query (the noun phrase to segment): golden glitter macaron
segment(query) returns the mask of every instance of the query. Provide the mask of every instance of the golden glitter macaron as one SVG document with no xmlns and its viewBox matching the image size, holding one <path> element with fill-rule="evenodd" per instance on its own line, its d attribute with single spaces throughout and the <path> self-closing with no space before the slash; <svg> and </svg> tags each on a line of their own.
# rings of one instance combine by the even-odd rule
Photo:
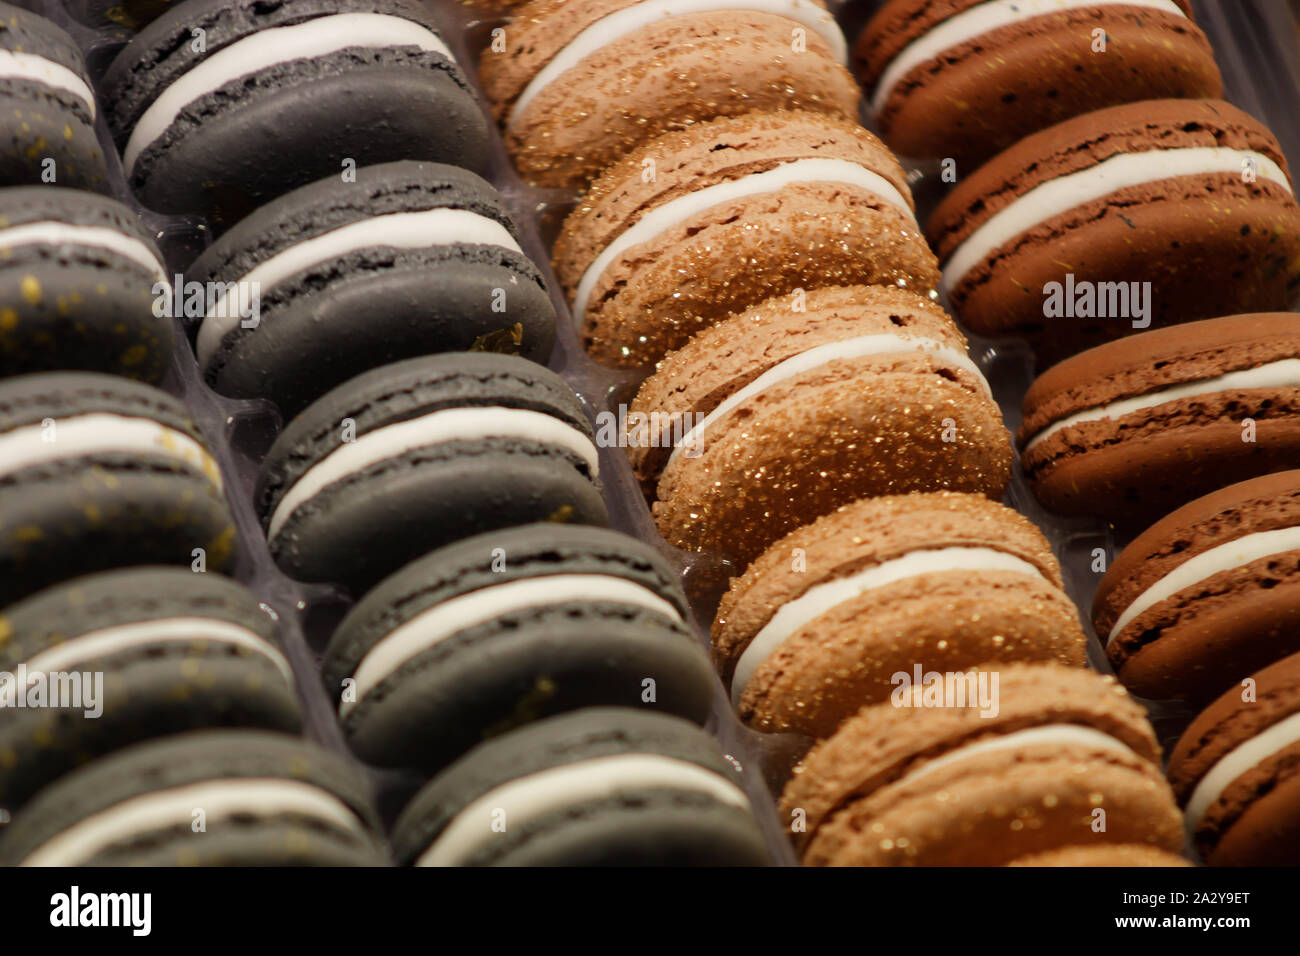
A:
<svg viewBox="0 0 1300 956">
<path fill-rule="evenodd" d="M 861 497 L 950 489 L 1001 498 L 1012 462 L 1009 436 L 980 369 L 968 358 L 964 338 L 939 306 L 905 290 L 876 286 L 834 286 L 772 298 L 703 332 L 664 361 L 630 404 L 628 424 L 649 423 L 626 437 L 633 464 L 652 501 L 656 524 L 671 544 L 686 549 L 721 553 L 743 566 L 788 532 Z"/>
<path fill-rule="evenodd" d="M 719 117 L 775 108 L 803 109 L 856 118 L 861 92 L 846 68 L 847 44 L 836 22 L 820 0 L 535 0 L 515 9 L 513 18 L 483 53 L 478 65 L 485 92 L 504 131 L 505 146 L 526 182 L 545 187 L 580 187 L 635 147 L 664 132 Z"/>
<path fill-rule="evenodd" d="M 732 582 L 720 605 L 712 630 L 713 657 L 742 719 L 755 729 L 825 737 L 866 704 L 890 700 L 904 675 L 957 672 L 988 662 L 1053 661 L 1072 666 L 1084 665 L 1086 640 L 1075 605 L 1064 593 L 1060 569 L 1042 533 L 1021 514 L 979 495 L 939 492 L 867 499 L 846 506 L 779 540 Z"/>
</svg>

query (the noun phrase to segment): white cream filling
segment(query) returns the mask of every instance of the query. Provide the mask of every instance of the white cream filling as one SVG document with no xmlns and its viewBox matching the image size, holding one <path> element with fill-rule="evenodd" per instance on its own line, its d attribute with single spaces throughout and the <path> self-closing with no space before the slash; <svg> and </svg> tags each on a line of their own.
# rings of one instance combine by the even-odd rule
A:
<svg viewBox="0 0 1300 956">
<path fill-rule="evenodd" d="M 884 108 L 895 87 L 915 68 L 950 50 L 987 33 L 1028 19 L 1072 9 L 1115 5 L 1147 8 L 1186 17 L 1183 11 L 1171 0 L 990 0 L 947 18 L 908 45 L 891 61 L 879 80 L 871 102 L 873 113 L 878 115 Z"/>
<path fill-rule="evenodd" d="M 841 159 L 805 158 L 691 192 L 652 209 L 614 239 L 594 260 L 583 274 L 574 295 L 573 312 L 575 321 L 580 327 L 585 318 L 592 291 L 603 274 L 616 259 L 635 246 L 651 241 L 708 209 L 746 197 L 775 192 L 798 182 L 828 182 L 856 186 L 874 194 L 902 211 L 911 222 L 915 220 L 907 201 L 894 185 L 882 176 L 858 164 Z"/>
<path fill-rule="evenodd" d="M 789 638 L 806 625 L 840 605 L 872 590 L 925 574 L 959 571 L 984 572 L 1007 572 L 1027 575 L 1042 580 L 1047 580 L 1036 566 L 1012 554 L 987 547 L 947 547 L 910 552 L 852 574 L 816 585 L 799 597 L 782 606 L 753 638 L 738 659 L 731 683 L 732 702 L 738 705 L 746 686 L 756 671 Z"/>
<path fill-rule="evenodd" d="M 268 539 L 274 539 L 290 516 L 303 504 L 330 485 L 380 462 L 397 457 L 416 449 L 459 440 L 475 440 L 487 438 L 516 438 L 556 446 L 574 454 L 585 462 L 594 478 L 597 474 L 597 451 L 593 441 L 577 429 L 550 415 L 532 410 L 494 406 L 443 409 L 409 420 L 386 426 L 359 436 L 353 441 L 343 443 L 306 471 L 285 493 L 274 510 L 268 527 Z"/>
<path fill-rule="evenodd" d="M 772 14 L 794 21 L 822 37 L 838 63 L 847 60 L 847 44 L 837 23 L 827 10 L 808 0 L 642 0 L 600 19 L 583 30 L 538 71 L 513 104 L 507 126 L 514 126 L 535 97 L 562 75 L 602 49 L 649 26 L 671 17 L 721 11 L 744 10 Z"/>
<path fill-rule="evenodd" d="M 690 762 L 657 754 L 628 754 L 591 758 L 533 773 L 490 790 L 460 811 L 415 862 L 417 866 L 456 866 L 471 858 L 479 849 L 505 835 L 492 828 L 504 811 L 506 833 L 515 832 L 553 812 L 629 792 L 638 793 L 648 789 L 688 790 L 702 793 L 724 804 L 744 809 L 750 807 L 746 796 L 737 785 L 714 772 Z"/>
<path fill-rule="evenodd" d="M 1300 359 L 1283 359 L 1253 368 L 1235 371 L 1211 378 L 1170 386 L 1142 395 L 1127 398 L 1072 414 L 1052 423 L 1037 434 L 1025 445 L 1026 454 L 1038 444 L 1063 429 L 1083 423 L 1114 419 L 1182 399 L 1230 391 L 1300 387 Z"/>
<path fill-rule="evenodd" d="M 137 418 L 108 413 L 89 413 L 63 419 L 51 419 L 49 425 L 38 423 L 21 427 L 0 435 L 0 473 L 11 474 L 24 469 L 87 455 L 118 452 L 136 455 L 158 455 L 175 460 L 202 472 L 220 489 L 220 474 L 215 462 L 203 446 L 188 435 L 150 419 Z"/>
<path fill-rule="evenodd" d="M 265 819 L 292 813 L 323 820 L 359 833 L 365 833 L 360 821 L 346 804 L 322 788 L 303 782 L 285 779 L 234 778 L 226 780 L 213 780 L 147 793 L 124 801 L 81 820 L 44 843 L 22 861 L 21 866 L 76 866 L 118 843 L 141 834 L 192 823 L 194 810 L 202 808 L 208 825 L 239 815 L 250 815 Z"/>
<path fill-rule="evenodd" d="M 54 221 L 40 221 L 19 224 L 0 230 L 0 254 L 7 254 L 20 247 L 33 245 L 62 246 L 76 246 L 107 250 L 134 262 L 149 272 L 158 282 L 169 283 L 165 268 L 153 250 L 145 243 L 136 238 L 110 228 L 87 225 L 76 225 Z"/>
<path fill-rule="evenodd" d="M 96 115 L 96 105 L 93 93 L 87 83 L 74 71 L 65 66 L 35 54 L 5 50 L 0 50 L 0 78 L 32 81 L 51 88 L 71 94 L 84 102 L 93 121 Z"/>
<path fill-rule="evenodd" d="M 1178 177 L 1210 174 L 1241 175 L 1246 162 L 1253 161 L 1255 176 L 1274 182 L 1292 191 L 1285 173 L 1272 159 L 1258 152 L 1217 147 L 1191 147 L 1120 154 L 1080 171 L 1052 179 L 1033 188 L 993 215 L 958 246 L 944 266 L 940 289 L 948 295 L 976 267 L 997 249 L 1039 224 L 1075 208 L 1103 198 L 1119 190 Z"/>
<path fill-rule="evenodd" d="M 1107 646 L 1136 618 L 1157 604 L 1219 573 L 1240 567 L 1266 557 L 1300 549 L 1300 526 L 1249 534 L 1209 549 L 1190 558 L 1161 578 L 1138 596 L 1118 618 L 1107 639 Z"/>
<path fill-rule="evenodd" d="M 258 299 L 270 292 L 275 285 L 308 268 L 367 248 L 382 246 L 410 249 L 466 244 L 499 246 L 518 253 L 522 251 L 510 233 L 501 223 L 468 210 L 438 208 L 419 211 L 388 214 L 354 222 L 290 246 L 257 265 L 235 283 L 237 301 L 231 304 L 224 288 L 203 320 L 197 340 L 197 356 L 201 365 L 206 365 L 218 349 L 223 338 L 249 314 L 256 287 Z"/>
<path fill-rule="evenodd" d="M 374 13 L 344 13 L 320 17 L 295 25 L 263 29 L 207 56 L 169 86 L 143 113 L 132 131 L 123 154 L 123 162 L 129 178 L 141 153 L 164 133 L 187 106 L 234 80 L 290 61 L 322 57 L 350 48 L 416 47 L 454 60 L 448 47 L 435 33 L 418 23 L 396 16 Z"/>
<path fill-rule="evenodd" d="M 1295 713 L 1269 727 L 1254 737 L 1238 745 L 1217 761 L 1195 787 L 1185 809 L 1186 825 L 1192 832 L 1198 827 L 1206 812 L 1235 780 L 1270 757 L 1300 740 L 1300 713 Z"/>
<path fill-rule="evenodd" d="M 991 397 L 988 383 L 978 368 L 965 353 L 931 339 L 906 337 L 894 334 L 879 334 L 851 338 L 814 347 L 780 362 L 723 401 L 684 435 L 669 457 L 669 466 L 683 450 L 698 449 L 706 429 L 745 402 L 782 382 L 834 361 L 873 355 L 928 353 L 941 360 L 957 366 L 972 374 Z"/>
<path fill-rule="evenodd" d="M 460 632 L 517 610 L 574 601 L 602 601 L 643 607 L 680 621 L 682 617 L 673 605 L 638 583 L 611 575 L 593 574 L 552 574 L 491 585 L 444 601 L 396 627 L 364 655 L 355 671 L 354 697 L 340 701 L 339 714 L 345 718 L 358 701 L 409 660 Z"/>
</svg>

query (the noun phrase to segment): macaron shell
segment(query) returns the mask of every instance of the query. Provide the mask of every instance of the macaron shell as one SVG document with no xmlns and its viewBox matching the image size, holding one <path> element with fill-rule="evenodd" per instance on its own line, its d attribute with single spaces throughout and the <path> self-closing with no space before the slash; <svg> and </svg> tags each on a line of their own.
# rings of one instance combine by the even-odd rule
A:
<svg viewBox="0 0 1300 956">
<path fill-rule="evenodd" d="M 1093 846 L 1068 846 L 1035 854 L 1012 861 L 1007 865 L 1015 867 L 1088 867 L 1190 867 L 1194 865 L 1184 857 L 1159 848 L 1143 844 L 1109 844 Z"/>
</svg>

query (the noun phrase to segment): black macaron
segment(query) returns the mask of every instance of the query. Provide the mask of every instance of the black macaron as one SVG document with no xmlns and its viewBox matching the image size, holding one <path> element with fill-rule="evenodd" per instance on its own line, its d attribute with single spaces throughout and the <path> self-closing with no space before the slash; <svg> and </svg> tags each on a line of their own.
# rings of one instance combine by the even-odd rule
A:
<svg viewBox="0 0 1300 956">
<path fill-rule="evenodd" d="M 166 310 L 158 307 L 170 282 L 160 254 L 149 231 L 133 211 L 112 198 L 47 185 L 0 189 L 0 332 L 0 377 L 53 369 L 102 371 L 153 383 L 161 382 L 172 358 L 174 322 Z"/>
<path fill-rule="evenodd" d="M 771 859 L 735 769 L 724 760 L 714 740 L 697 727 L 676 717 L 619 708 L 592 708 L 545 720 L 485 743 L 439 774 L 417 794 L 398 819 L 392 839 L 398 863 L 425 865 L 582 866 L 596 865 L 705 866 L 766 865 Z"/>
<path fill-rule="evenodd" d="M 102 84 L 110 128 L 122 155 L 127 180 L 146 206 L 167 212 L 209 215 L 219 226 L 230 224 L 276 196 L 330 175 L 341 177 L 357 167 L 401 159 L 423 159 L 482 169 L 487 157 L 486 120 L 463 74 L 420 3 L 409 0 L 380 0 L 362 5 L 352 0 L 190 0 L 169 10 L 142 30 L 113 61 Z"/>
<path fill-rule="evenodd" d="M 153 387 L 113 376 L 81 372 L 48 372 L 0 381 L 0 607 L 56 582 L 96 571 L 142 564 L 200 566 L 217 572 L 232 562 L 235 532 L 217 468 L 181 402 Z"/>
<path fill-rule="evenodd" d="M 0 167 L 0 185 L 54 185 L 108 192 L 107 167 L 94 127 L 97 106 L 84 61 L 75 41 L 54 23 L 18 7 L 0 2 L 0 57 L 7 65 L 0 86 Z"/>
<path fill-rule="evenodd" d="M 245 587 L 222 575 L 153 567 L 98 573 L 48 588 L 5 609 L 0 618 L 0 673 L 35 675 L 52 688 L 54 675 L 76 675 L 80 700 L 46 698 L 44 707 L 10 707 L 0 725 L 0 753 L 6 754 L 6 771 L 0 775 L 0 805 L 14 811 L 38 789 L 86 761 L 143 740 L 190 729 L 244 726 L 295 732 L 302 726 L 298 698 L 288 663 L 278 647 L 274 622 Z"/>
<path fill-rule="evenodd" d="M 187 283 L 213 283 L 235 291 L 218 300 L 196 329 L 196 350 L 207 381 L 220 393 L 239 398 L 263 397 L 274 401 L 287 419 L 328 390 L 354 376 L 387 363 L 424 354 L 459 350 L 508 351 L 545 364 L 555 340 L 555 312 L 538 269 L 520 250 L 518 234 L 497 192 L 476 174 L 445 164 L 404 161 L 357 169 L 355 181 L 341 182 L 336 175 L 291 192 L 242 220 L 203 254 L 186 273 Z"/>
<path fill-rule="evenodd" d="M 597 456 L 592 428 L 575 393 L 561 378 L 541 366 L 515 356 L 481 353 L 452 353 L 397 362 L 358 376 L 314 402 L 279 436 L 266 457 L 254 491 L 273 557 L 286 574 L 303 581 L 338 583 L 358 593 L 427 551 L 474 534 L 537 521 L 603 525 L 609 523 L 597 476 Z"/>
<path fill-rule="evenodd" d="M 0 864 L 80 866 L 190 866 L 383 865 L 386 860 L 374 835 L 375 819 L 366 787 L 346 760 L 310 742 L 284 734 L 258 730 L 224 730 L 183 733 L 126 748 L 71 773 L 40 792 L 15 817 L 0 840 Z"/>
<path fill-rule="evenodd" d="M 481 740 L 540 717 L 590 706 L 617 705 L 676 714 L 701 723 L 707 718 L 715 679 L 704 648 L 684 625 L 688 606 L 671 568 L 647 544 L 605 528 L 535 524 L 476 536 L 423 556 L 376 586 L 347 615 L 336 630 L 322 662 L 327 692 L 338 702 L 341 722 L 354 752 L 372 764 L 438 769 Z"/>
</svg>

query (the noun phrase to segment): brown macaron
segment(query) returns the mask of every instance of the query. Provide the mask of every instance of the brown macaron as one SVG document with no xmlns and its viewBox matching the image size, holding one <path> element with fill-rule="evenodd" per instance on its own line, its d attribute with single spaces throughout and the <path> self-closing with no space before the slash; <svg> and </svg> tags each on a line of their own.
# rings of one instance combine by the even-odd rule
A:
<svg viewBox="0 0 1300 956">
<path fill-rule="evenodd" d="M 1024 398 L 1024 423 L 1019 432 L 1023 469 L 1036 496 L 1048 509 L 1063 514 L 1096 516 L 1127 524 L 1146 525 L 1178 506 L 1226 484 L 1300 465 L 1300 316 L 1291 312 L 1226 317 L 1157 330 L 1089 350 L 1055 365 L 1035 381 Z"/>
<path fill-rule="evenodd" d="M 615 366 L 650 367 L 697 331 L 769 297 L 830 284 L 883 284 L 931 295 L 939 279 L 937 264 L 914 217 L 913 202 L 902 166 L 874 135 L 852 122 L 805 112 L 774 112 L 719 120 L 656 139 L 602 176 L 566 221 L 553 250 L 553 263 L 585 345 L 596 361 Z"/>
<path fill-rule="evenodd" d="M 632 402 L 628 419 L 651 422 L 649 435 L 628 437 L 634 465 L 645 487 L 654 489 L 653 514 L 662 534 L 678 548 L 717 552 L 746 564 L 784 534 L 860 497 L 949 489 L 1000 498 L 1008 479 L 1011 453 L 1007 433 L 982 373 L 967 356 L 964 338 L 933 302 L 899 289 L 848 285 L 774 298 L 704 331 L 665 361 Z"/>
<path fill-rule="evenodd" d="M 1287 309 L 1300 274 L 1300 215 L 1283 151 L 1272 133 L 1242 110 L 1219 100 L 1147 100 L 1088 113 L 1029 136 L 958 183 L 929 220 L 927 232 L 944 266 L 943 284 L 958 320 L 973 331 L 989 335 L 1023 335 L 1032 339 L 1044 359 L 1058 358 L 1086 347 L 1146 329 L 1226 314 Z"/>
<path fill-rule="evenodd" d="M 1068 0 L 887 0 L 857 39 L 853 57 L 855 70 L 872 94 L 871 109 L 887 142 L 903 155 L 918 158 L 951 158 L 969 168 L 1029 134 L 1082 113 L 1143 99 L 1220 97 L 1223 85 L 1208 41 L 1194 21 L 1188 0 Z"/>
<path fill-rule="evenodd" d="M 904 674 L 962 671 L 985 662 L 1050 661 L 1082 667 L 1087 643 L 1073 602 L 1063 593 L 1060 569 L 1043 535 L 1025 516 L 979 495 L 940 492 L 868 499 L 852 503 L 783 538 L 750 565 L 723 596 L 712 630 L 714 660 L 742 719 L 755 729 L 826 737 L 864 705 L 889 700 Z"/>
<path fill-rule="evenodd" d="M 1207 864 L 1219 866 L 1294 866 L 1300 863 L 1300 655 L 1292 655 L 1254 674 L 1250 686 L 1236 686 L 1224 693 L 1191 723 L 1171 753 L 1168 773 L 1175 792 L 1184 807 L 1193 842 Z"/>
<path fill-rule="evenodd" d="M 535 0 L 516 9 L 503 34 L 480 56 L 480 76 L 494 113 L 503 126 L 506 147 L 524 180 L 543 187 L 581 187 L 635 147 L 662 133 L 719 117 L 771 109 L 803 109 L 855 119 L 861 93 L 844 65 L 848 50 L 839 26 L 818 0 L 580 0 Z"/>
<path fill-rule="evenodd" d="M 1119 555 L 1101 581 L 1093 604 L 1093 620 L 1118 676 L 1134 693 L 1150 698 L 1209 700 L 1256 670 L 1300 649 L 1300 471 L 1288 471 L 1234 484 L 1180 508 L 1144 532 Z"/>
<path fill-rule="evenodd" d="M 1182 817 L 1159 768 L 1159 748 L 1144 711 L 1112 678 L 1055 664 L 1012 664 L 972 673 L 971 682 L 983 674 L 997 704 L 995 715 L 978 706 L 923 706 L 905 692 L 898 701 L 865 708 L 810 751 L 787 784 L 780 802 L 783 819 L 801 824 L 792 833 L 804 865 L 1000 865 L 1063 847 L 1137 844 L 1175 852 L 1183 845 Z"/>
<path fill-rule="evenodd" d="M 1014 867 L 1054 868 L 1153 867 L 1190 867 L 1194 865 L 1186 858 L 1164 849 L 1142 844 L 1115 844 L 1094 846 L 1067 846 L 1017 859 L 1006 865 Z"/>
</svg>

